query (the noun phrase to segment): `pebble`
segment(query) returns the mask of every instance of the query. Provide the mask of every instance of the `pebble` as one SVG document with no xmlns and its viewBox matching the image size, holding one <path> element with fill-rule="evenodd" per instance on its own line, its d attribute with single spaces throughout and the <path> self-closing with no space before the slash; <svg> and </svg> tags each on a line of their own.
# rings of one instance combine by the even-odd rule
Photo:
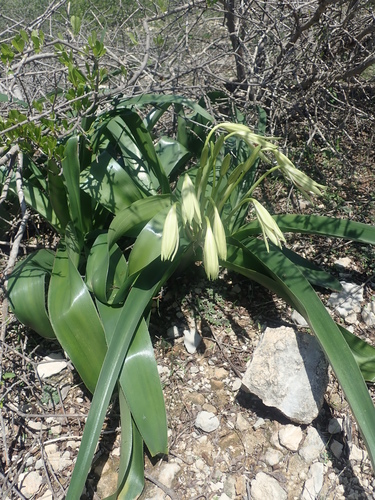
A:
<svg viewBox="0 0 375 500">
<path fill-rule="evenodd" d="M 214 413 L 205 411 L 200 411 L 202 412 L 199 412 L 196 418 L 195 425 L 198 429 L 199 428 L 204 431 L 209 433 L 214 431 L 215 430 L 219 427 L 219 421 L 218 417 L 215 416 Z"/>
<path fill-rule="evenodd" d="M 240 413 L 237 415 L 236 422 L 236 427 L 240 432 L 244 432 L 248 430 L 250 428 L 250 424 L 248 420 Z"/>
<path fill-rule="evenodd" d="M 265 420 L 262 418 L 258 418 L 256 422 L 253 425 L 253 429 L 256 430 L 260 428 L 265 425 Z"/>
<path fill-rule="evenodd" d="M 291 424 L 282 427 L 279 431 L 279 440 L 280 444 L 291 451 L 297 451 L 301 442 L 303 435 L 301 428 Z"/>
<path fill-rule="evenodd" d="M 341 457 L 343 449 L 343 444 L 341 443 L 336 440 L 332 440 L 330 447 L 331 450 L 334 456 L 339 459 Z"/>
<path fill-rule="evenodd" d="M 182 335 L 179 330 L 177 326 L 175 325 L 167 329 L 167 337 L 171 339 L 176 339 L 182 336 Z"/>
<path fill-rule="evenodd" d="M 264 458 L 266 464 L 272 467 L 276 465 L 282 460 L 283 456 L 282 452 L 279 452 L 281 451 L 270 448 L 266 451 Z"/>
<path fill-rule="evenodd" d="M 331 418 L 328 425 L 328 431 L 330 434 L 334 434 L 341 433 L 343 430 L 343 419 L 341 418 Z"/>
<path fill-rule="evenodd" d="M 361 312 L 362 320 L 363 320 L 367 327 L 371 327 L 375 326 L 375 300 L 370 303 L 365 305 Z"/>
<path fill-rule="evenodd" d="M 361 310 L 361 303 L 363 300 L 363 287 L 358 285 L 354 283 L 350 283 L 343 281 L 341 281 L 342 290 L 339 292 L 333 292 L 328 300 L 328 305 L 334 308 L 335 312 L 341 317 L 345 319 L 346 318 L 354 313 L 359 313 Z"/>
<path fill-rule="evenodd" d="M 181 468 L 179 464 L 175 463 L 164 463 L 159 474 L 159 481 L 169 488 L 171 488 L 174 480 Z"/>
<path fill-rule="evenodd" d="M 308 478 L 305 483 L 302 495 L 302 500 L 308 500 L 315 499 L 319 498 L 319 494 L 321 490 L 323 485 L 324 475 L 324 465 L 320 462 L 315 462 L 310 466 L 308 474 Z"/>
<path fill-rule="evenodd" d="M 267 499 L 272 500 L 287 500 L 287 495 L 284 489 L 280 485 L 276 479 L 269 475 L 263 472 L 259 472 L 256 476 L 254 480 L 251 481 L 251 500 L 263 500 Z"/>
<path fill-rule="evenodd" d="M 18 485 L 22 493 L 26 498 L 30 498 L 36 494 L 40 487 L 42 483 L 42 477 L 39 473 L 35 471 L 30 472 L 25 474 L 20 474 Z"/>
<path fill-rule="evenodd" d="M 64 357 L 61 353 L 52 353 L 49 355 L 44 357 L 42 362 L 37 365 L 37 373 L 41 379 L 45 379 L 59 373 L 67 367 L 67 362 Z"/>
<path fill-rule="evenodd" d="M 362 461 L 367 457 L 367 452 L 359 448 L 354 444 L 353 443 L 350 447 L 349 459 L 361 462 Z"/>
<path fill-rule="evenodd" d="M 198 347 L 201 341 L 201 338 L 197 331 L 194 328 L 190 330 L 185 330 L 183 331 L 184 337 L 184 344 L 186 349 L 189 354 L 193 354 L 196 353 Z"/>
<path fill-rule="evenodd" d="M 298 325 L 302 327 L 307 327 L 309 326 L 306 320 L 305 319 L 298 311 L 294 310 L 293 311 L 291 315 L 291 319 Z"/>
<path fill-rule="evenodd" d="M 307 435 L 303 444 L 299 451 L 300 456 L 308 463 L 311 463 L 319 459 L 321 455 L 325 448 L 325 444 L 322 438 L 316 429 L 312 427 L 309 427 L 307 433 Z"/>
</svg>

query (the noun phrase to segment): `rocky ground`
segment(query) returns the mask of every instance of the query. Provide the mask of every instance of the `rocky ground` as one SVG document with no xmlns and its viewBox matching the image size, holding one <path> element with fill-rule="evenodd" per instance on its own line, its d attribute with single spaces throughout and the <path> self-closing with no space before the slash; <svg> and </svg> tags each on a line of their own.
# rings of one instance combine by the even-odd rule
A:
<svg viewBox="0 0 375 500">
<path fill-rule="evenodd" d="M 155 303 L 152 326 L 156 354 L 167 407 L 170 451 L 168 457 L 152 460 L 146 455 L 146 486 L 142 499 L 266 499 L 369 499 L 375 497 L 375 482 L 367 456 L 346 402 L 331 372 L 323 409 L 310 425 L 296 425 L 275 409 L 265 406 L 260 399 L 243 390 L 242 377 L 265 328 L 283 325 L 295 326 L 290 309 L 281 301 L 256 285 L 230 274 L 224 274 L 215 284 L 205 281 L 201 268 L 197 268 L 196 276 L 183 276 L 164 290 L 163 298 Z M 46 342 L 38 344 L 39 340 L 13 322 L 3 353 L 4 375 L 3 379 L 2 438 L 2 498 L 27 498 L 44 499 L 61 498 L 69 480 L 82 433 L 83 425 L 89 406 L 89 398 L 69 364 L 60 361 L 58 373 L 48 378 L 43 378 L 47 353 L 61 356 L 56 345 Z M 108 418 L 84 498 L 102 499 L 113 491 L 119 459 L 119 426 L 117 409 L 115 404 Z M 188 353 L 184 341 L 183 332 L 195 328 L 202 338 L 196 353 Z M 365 338 L 373 337 L 373 327 L 366 326 L 359 312 L 352 327 Z M 374 292 L 374 283 L 370 280 L 364 288 L 363 307 Z M 346 261 L 347 266 L 355 267 L 353 261 Z"/>
</svg>

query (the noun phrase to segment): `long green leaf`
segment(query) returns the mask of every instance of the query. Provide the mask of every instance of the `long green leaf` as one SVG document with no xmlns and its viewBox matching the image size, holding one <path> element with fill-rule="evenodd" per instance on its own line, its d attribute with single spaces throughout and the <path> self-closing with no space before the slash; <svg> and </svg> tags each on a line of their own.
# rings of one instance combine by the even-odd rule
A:
<svg viewBox="0 0 375 500">
<path fill-rule="evenodd" d="M 285 288 L 285 292 L 289 295 L 296 308 L 306 319 L 321 345 L 339 381 L 354 415 L 367 447 L 373 465 L 375 465 L 375 408 L 360 370 L 348 345 L 338 327 L 332 319 L 312 287 L 293 263 L 287 259 L 280 250 L 272 246 L 267 253 L 264 242 L 254 239 L 247 244 L 248 250 L 255 256 L 260 259 L 272 274 L 274 279 Z"/>
<path fill-rule="evenodd" d="M 80 178 L 81 188 L 87 193 L 96 201 L 113 213 L 116 214 L 136 201 L 145 197 L 146 195 L 134 181 L 132 176 L 105 150 L 89 167 L 82 172 Z"/>
<path fill-rule="evenodd" d="M 110 246 L 123 236 L 137 237 L 146 224 L 159 212 L 170 206 L 172 199 L 170 195 L 157 195 L 136 202 L 116 215 L 111 224 L 108 231 L 109 235 L 109 244 Z"/>
<path fill-rule="evenodd" d="M 40 335 L 46 338 L 55 338 L 55 334 L 51 325 L 46 308 L 47 299 L 45 290 L 52 270 L 54 259 L 54 254 L 50 251 L 43 249 L 34 253 L 18 263 L 15 267 L 8 281 L 8 296 L 12 310 L 18 320 L 35 331 Z"/>
<path fill-rule="evenodd" d="M 167 441 L 167 421 L 165 409 L 165 405 L 153 348 L 145 320 L 143 319 L 140 323 L 136 333 L 131 344 L 122 369 L 120 377 L 120 383 L 123 390 L 135 423 L 144 441 L 152 456 L 162 453 L 167 453 L 168 444 Z"/>
<path fill-rule="evenodd" d="M 50 282 L 48 297 L 48 306 L 51 323 L 56 334 L 57 339 L 69 356 L 85 384 L 92 393 L 94 391 L 103 362 L 107 348 L 104 330 L 96 309 L 89 292 L 78 271 L 69 258 L 66 249 L 60 248 L 57 252 Z"/>
<path fill-rule="evenodd" d="M 75 467 L 67 495 L 67 500 L 75 500 L 80 497 L 91 463 L 109 402 L 131 342 L 145 310 L 154 294 L 156 289 L 170 274 L 175 269 L 176 263 L 162 262 L 158 259 L 145 269 L 144 269 L 131 289 L 119 316 L 116 328 L 108 348 L 93 398 Z"/>
<path fill-rule="evenodd" d="M 278 215 L 273 217 L 282 232 L 293 232 L 310 234 L 314 234 L 331 237 L 342 238 L 364 243 L 375 244 L 375 227 L 369 225 L 345 219 L 340 219 L 323 216 L 307 215 Z M 258 221 L 254 220 L 242 228 L 232 236 L 241 241 L 244 241 L 246 237 L 260 234 L 261 230 Z"/>
<path fill-rule="evenodd" d="M 81 207 L 80 176 L 80 165 L 78 153 L 78 136 L 71 136 L 68 140 L 64 150 L 65 156 L 62 161 L 62 166 L 65 183 L 67 188 L 70 213 L 70 217 L 75 227 L 80 231 L 81 235 L 85 234 L 86 229 L 83 221 Z"/>
</svg>

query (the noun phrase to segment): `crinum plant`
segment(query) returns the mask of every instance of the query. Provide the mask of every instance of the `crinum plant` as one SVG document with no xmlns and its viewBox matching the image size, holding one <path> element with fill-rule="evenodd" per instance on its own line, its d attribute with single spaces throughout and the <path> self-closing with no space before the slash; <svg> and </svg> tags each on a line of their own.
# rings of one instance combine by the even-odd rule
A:
<svg viewBox="0 0 375 500">
<path fill-rule="evenodd" d="M 112 109 L 96 117 L 83 137 L 75 136 L 67 140 L 59 193 L 66 209 L 61 242 L 56 254 L 43 249 L 18 264 L 10 280 L 9 295 L 15 314 L 37 331 L 56 337 L 70 357 L 86 385 L 94 394 L 67 497 L 72 500 L 80 498 L 112 394 L 116 390 L 119 394 L 121 421 L 121 458 L 117 491 L 110 498 L 136 498 L 143 489 L 143 443 L 153 455 L 167 452 L 167 422 L 161 389 L 148 331 L 150 303 L 157 291 L 183 266 L 201 262 L 209 279 L 216 279 L 222 266 L 259 283 L 278 295 L 305 317 L 327 356 L 348 399 L 373 461 L 375 454 L 375 410 L 365 382 L 375 380 L 374 349 L 333 321 L 314 290 L 314 285 L 335 289 L 341 288 L 339 282 L 329 274 L 287 248 L 287 232 L 309 233 L 375 244 L 375 228 L 359 223 L 314 215 L 271 215 L 257 196 L 257 188 L 273 171 L 278 171 L 307 197 L 323 194 L 324 188 L 296 168 L 278 148 L 275 140 L 255 133 L 242 123 L 225 122 L 210 128 L 212 117 L 200 106 L 177 96 L 145 96 L 122 100 Z M 158 136 L 162 117 L 172 110 L 176 117 L 177 128 L 174 137 Z M 89 201 L 98 216 L 88 225 L 83 218 L 82 203 Z M 264 116 L 261 112 L 259 130 L 264 129 Z M 56 219 L 59 213 L 51 207 Z M 31 175 L 27 185 L 35 181 Z"/>
</svg>

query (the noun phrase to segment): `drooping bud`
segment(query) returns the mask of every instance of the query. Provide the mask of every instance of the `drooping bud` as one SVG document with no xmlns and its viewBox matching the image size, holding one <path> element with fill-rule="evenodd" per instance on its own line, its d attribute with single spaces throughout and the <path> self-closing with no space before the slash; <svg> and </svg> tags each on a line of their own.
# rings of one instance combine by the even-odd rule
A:
<svg viewBox="0 0 375 500">
<path fill-rule="evenodd" d="M 167 215 L 164 223 L 162 236 L 161 247 L 161 260 L 173 260 L 177 252 L 179 244 L 179 231 L 177 215 L 177 203 L 174 203 L 170 209 Z"/>
<path fill-rule="evenodd" d="M 227 248 L 225 230 L 218 211 L 215 205 L 214 207 L 213 231 L 213 233 L 217 248 L 218 255 L 221 260 L 226 260 L 227 256 Z"/>
<path fill-rule="evenodd" d="M 199 204 L 196 195 L 194 186 L 188 174 L 185 174 L 181 192 L 182 202 L 182 214 L 183 220 L 185 224 L 187 223 L 191 224 L 193 220 L 201 227 L 202 222 Z"/>
<path fill-rule="evenodd" d="M 274 245 L 281 247 L 281 243 L 286 241 L 285 240 L 284 236 L 275 221 L 265 207 L 255 199 L 251 199 L 254 206 L 255 211 L 262 230 L 265 244 L 268 252 L 269 250 L 268 237 Z"/>
<path fill-rule="evenodd" d="M 298 188 L 307 199 L 310 199 L 310 194 L 322 195 L 325 188 L 325 186 L 319 184 L 313 180 L 303 172 L 295 167 L 291 161 L 282 153 L 278 151 L 275 151 L 274 154 L 278 164 L 281 168 L 282 173 Z"/>
<path fill-rule="evenodd" d="M 219 273 L 219 264 L 217 248 L 214 236 L 211 227 L 208 217 L 205 217 L 207 226 L 206 231 L 203 252 L 203 260 L 206 274 L 209 279 L 213 280 L 217 278 Z"/>
</svg>

